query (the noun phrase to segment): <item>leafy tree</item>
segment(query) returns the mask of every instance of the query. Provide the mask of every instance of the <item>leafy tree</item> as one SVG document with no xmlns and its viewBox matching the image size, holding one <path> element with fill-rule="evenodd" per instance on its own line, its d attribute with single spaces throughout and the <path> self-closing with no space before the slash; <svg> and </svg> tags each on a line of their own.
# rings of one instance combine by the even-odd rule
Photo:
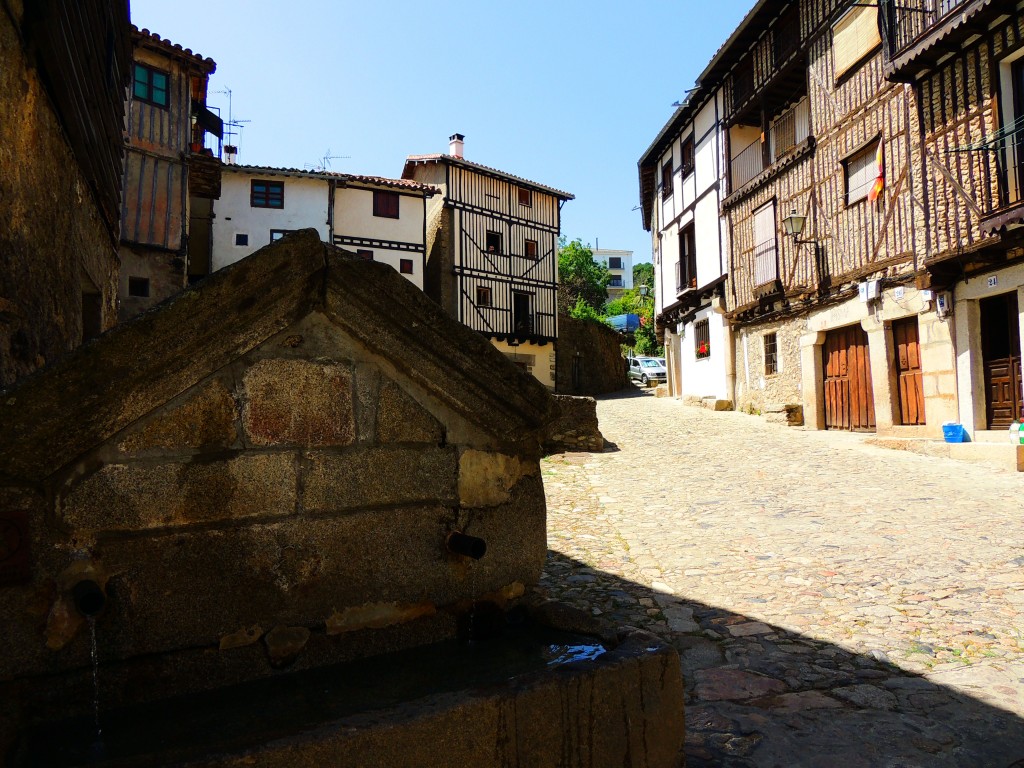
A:
<svg viewBox="0 0 1024 768">
<path fill-rule="evenodd" d="M 653 295 L 653 291 L 655 283 L 654 268 L 652 262 L 633 264 L 633 284 L 636 288 L 641 285 L 647 285 L 650 289 L 650 295 Z"/>
<path fill-rule="evenodd" d="M 582 296 L 577 298 L 576 304 L 569 310 L 569 316 L 575 319 L 582 320 L 590 320 L 600 322 L 605 321 L 605 316 L 589 304 L 586 301 Z"/>
<path fill-rule="evenodd" d="M 571 314 L 581 300 L 599 314 L 607 296 L 607 286 L 611 277 L 606 265 L 596 263 L 593 259 L 593 252 L 588 246 L 584 246 L 579 238 L 567 243 L 564 237 L 559 242 L 558 266 L 559 270 L 558 306 L 559 312 Z"/>
</svg>

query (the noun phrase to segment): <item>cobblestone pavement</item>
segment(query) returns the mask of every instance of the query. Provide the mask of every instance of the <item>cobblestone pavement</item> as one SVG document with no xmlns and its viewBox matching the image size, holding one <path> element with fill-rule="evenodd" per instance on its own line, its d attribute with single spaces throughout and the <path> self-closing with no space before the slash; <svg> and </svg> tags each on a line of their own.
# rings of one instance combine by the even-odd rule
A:
<svg viewBox="0 0 1024 768">
<path fill-rule="evenodd" d="M 687 766 L 813 766 L 847 768 L 866 766 L 1008 766 L 1024 757 L 1024 474 L 865 445 L 860 435 L 794 429 L 737 413 L 710 412 L 634 389 L 598 400 L 602 434 L 617 446 L 600 454 L 558 454 L 542 463 L 548 499 L 549 560 L 541 586 L 554 596 L 617 623 L 644 627 L 674 644 L 682 655 L 687 702 Z"/>
</svg>

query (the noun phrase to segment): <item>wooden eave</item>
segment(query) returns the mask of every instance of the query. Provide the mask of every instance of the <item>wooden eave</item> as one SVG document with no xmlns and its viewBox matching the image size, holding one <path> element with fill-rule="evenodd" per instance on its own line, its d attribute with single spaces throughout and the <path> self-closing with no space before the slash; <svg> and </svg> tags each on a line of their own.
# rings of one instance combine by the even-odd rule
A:
<svg viewBox="0 0 1024 768">
<path fill-rule="evenodd" d="M 896 82 L 913 82 L 919 77 L 938 66 L 943 58 L 962 49 L 965 42 L 973 37 L 986 34 L 990 24 L 1008 15 L 1002 2 L 995 0 L 970 0 L 951 11 L 923 34 L 889 58 L 884 69 L 887 79 Z"/>
</svg>

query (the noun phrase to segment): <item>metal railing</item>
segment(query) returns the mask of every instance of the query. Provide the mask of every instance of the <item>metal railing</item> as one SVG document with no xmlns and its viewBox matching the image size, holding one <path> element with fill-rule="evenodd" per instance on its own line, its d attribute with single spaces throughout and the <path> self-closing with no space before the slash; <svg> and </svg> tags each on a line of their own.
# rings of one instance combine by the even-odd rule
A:
<svg viewBox="0 0 1024 768">
<path fill-rule="evenodd" d="M 901 0 L 897 2 L 891 2 L 888 12 L 892 16 L 890 38 L 888 42 L 890 54 L 892 56 L 910 46 L 946 16 L 970 0 Z"/>
<path fill-rule="evenodd" d="M 733 158 L 730 164 L 730 173 L 731 191 L 735 192 L 755 177 L 765 169 L 761 140 L 757 139 Z"/>
<path fill-rule="evenodd" d="M 773 238 L 754 247 L 754 287 L 761 286 L 778 280 L 778 264 L 776 240 Z"/>
<path fill-rule="evenodd" d="M 809 100 L 805 98 L 799 102 L 776 119 L 773 123 L 770 130 L 771 148 L 771 157 L 773 162 L 807 138 L 809 134 Z"/>
</svg>

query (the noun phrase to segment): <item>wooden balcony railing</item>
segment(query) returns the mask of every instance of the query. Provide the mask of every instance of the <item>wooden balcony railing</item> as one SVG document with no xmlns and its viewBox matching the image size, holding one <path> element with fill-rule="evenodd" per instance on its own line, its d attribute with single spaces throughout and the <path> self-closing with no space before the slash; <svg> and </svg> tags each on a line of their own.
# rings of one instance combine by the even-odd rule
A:
<svg viewBox="0 0 1024 768">
<path fill-rule="evenodd" d="M 891 15 L 891 25 L 889 45 L 890 58 L 911 46 L 922 37 L 934 26 L 970 0 L 901 0 L 897 3 L 894 3 L 889 11 Z"/>
<path fill-rule="evenodd" d="M 761 139 L 756 139 L 733 158 L 730 164 L 730 191 L 734 192 L 741 188 L 765 169 Z"/>
<path fill-rule="evenodd" d="M 809 136 L 809 100 L 805 98 L 785 112 L 773 122 L 770 132 L 772 162 L 774 162 Z"/>
</svg>

